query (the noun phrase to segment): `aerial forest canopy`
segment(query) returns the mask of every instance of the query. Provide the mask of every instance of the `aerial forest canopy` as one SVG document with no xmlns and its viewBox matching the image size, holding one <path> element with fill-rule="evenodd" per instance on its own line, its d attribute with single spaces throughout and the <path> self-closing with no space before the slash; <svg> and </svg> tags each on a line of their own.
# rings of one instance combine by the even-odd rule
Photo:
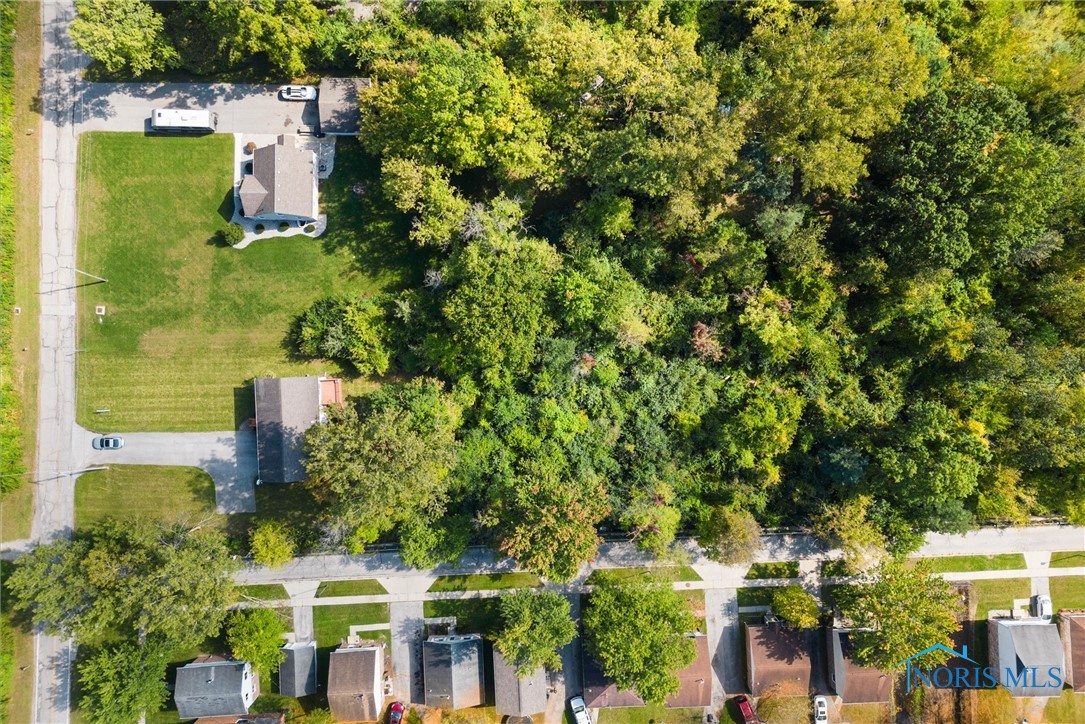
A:
<svg viewBox="0 0 1085 724">
<path fill-rule="evenodd" d="M 676 535 L 733 520 L 764 526 L 809 525 L 851 509 L 850 534 L 905 552 L 927 531 L 961 531 L 978 522 L 1057 514 L 1085 524 L 1085 140 L 1081 126 L 1085 85 L 1085 4 L 1032 2 L 640 3 L 384 3 L 361 21 L 328 3 L 264 2 L 127 6 L 142 47 L 115 67 L 227 73 L 247 51 L 287 76 L 335 71 L 368 76 L 359 142 L 380 168 L 380 181 L 365 190 L 405 221 L 403 243 L 425 258 L 425 270 L 398 293 L 364 299 L 325 299 L 298 319 L 298 348 L 385 375 L 380 391 L 310 433 L 311 484 L 352 548 L 393 536 L 418 566 L 455 557 L 469 540 L 484 540 L 548 577 L 566 578 L 595 553 L 598 531 L 625 532 L 646 550 L 665 557 Z M 86 35 L 95 29 L 89 1 L 79 6 Z M 266 18 L 258 35 L 241 15 Z"/>
</svg>

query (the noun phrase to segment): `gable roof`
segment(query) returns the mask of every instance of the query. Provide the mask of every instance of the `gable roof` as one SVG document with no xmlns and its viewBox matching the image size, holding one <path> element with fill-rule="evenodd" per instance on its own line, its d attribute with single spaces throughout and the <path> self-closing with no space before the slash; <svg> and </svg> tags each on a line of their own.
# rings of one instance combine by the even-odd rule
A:
<svg viewBox="0 0 1085 724">
<path fill-rule="evenodd" d="M 499 650 L 495 647 L 493 653 L 495 697 L 496 713 L 514 716 L 528 716 L 546 711 L 546 697 L 547 681 L 544 669 L 540 668 L 522 680 L 516 676 L 515 667 L 507 663 Z"/>
<path fill-rule="evenodd" d="M 383 674 L 383 650 L 374 646 L 358 647 L 347 647 L 343 646 L 333 651 L 329 657 L 327 697 L 332 714 L 339 721 L 377 721 L 383 701 L 382 692 L 375 691 L 375 684 Z"/>
<path fill-rule="evenodd" d="M 447 709 L 458 709 L 483 705 L 485 685 L 481 637 L 477 634 L 432 636 L 423 643 L 423 666 L 425 690 L 425 706 Z"/>
<path fill-rule="evenodd" d="M 207 657 L 196 660 L 176 671 L 174 698 L 181 719 L 209 716 L 242 715 L 247 713 L 249 702 L 245 702 L 244 693 L 248 676 L 254 676 L 245 661 L 225 661 L 217 657 Z"/>
<path fill-rule="evenodd" d="M 1000 683 L 1015 697 L 1048 696 L 1059 696 L 1062 687 L 1054 685 L 1055 681 L 1049 674 L 1049 667 L 1061 667 L 1065 670 L 1065 653 L 1056 625 L 1037 619 L 993 619 L 997 628 L 998 670 Z M 1007 674 L 1012 671 L 1015 676 L 1027 669 L 1035 669 L 1034 675 L 1016 683 L 1012 682 Z"/>
<path fill-rule="evenodd" d="M 1073 614 L 1060 613 L 1060 617 L 1063 621 L 1067 640 L 1067 647 L 1070 655 L 1069 668 L 1071 673 L 1074 691 L 1078 693 L 1085 693 L 1085 614 L 1081 613 Z"/>
<path fill-rule="evenodd" d="M 244 217 L 257 217 L 273 215 L 315 219 L 317 214 L 315 197 L 316 182 L 315 153 L 298 145 L 296 136 L 279 135 L 275 144 L 256 148 L 253 154 L 253 173 L 244 176 L 239 191 Z"/>
<path fill-rule="evenodd" d="M 321 419 L 320 379 L 316 377 L 290 377 L 286 378 L 256 378 L 254 382 L 257 428 L 257 450 L 259 474 L 262 481 L 278 483 L 302 481 L 306 476 L 303 462 L 302 437 L 306 430 Z"/>
<path fill-rule="evenodd" d="M 360 111 L 358 97 L 359 89 L 369 87 L 373 84 L 369 78 L 323 78 L 319 84 L 317 101 L 320 129 L 321 133 L 335 135 L 357 135 L 359 131 Z"/>
<path fill-rule="evenodd" d="M 759 696 L 772 686 L 790 684 L 805 693 L 810 689 L 812 674 L 812 653 L 814 632 L 795 629 L 783 626 L 778 623 L 762 624 L 745 623 L 747 655 L 747 681 L 750 692 L 755 696 Z"/>
<path fill-rule="evenodd" d="M 880 703 L 889 701 L 894 678 L 891 672 L 887 672 L 871 667 L 861 666 L 854 662 L 853 655 L 855 648 L 850 635 L 850 630 L 832 629 L 830 633 L 830 662 L 831 672 L 836 678 L 833 687 L 844 703 Z"/>
<path fill-rule="evenodd" d="M 317 676 L 316 641 L 312 641 L 305 643 L 291 643 L 282 647 L 286 656 L 279 669 L 279 688 L 281 694 L 296 698 L 311 695 L 316 692 Z"/>
<path fill-rule="evenodd" d="M 706 637 L 702 635 L 690 636 L 694 642 L 696 655 L 692 663 L 679 672 L 680 690 L 665 701 L 665 707 L 702 707 L 712 705 L 712 677 L 711 658 Z M 605 676 L 598 662 L 591 655 L 585 655 L 582 662 L 584 690 L 583 696 L 588 708 L 644 707 L 645 703 L 633 690 L 619 690 L 614 682 Z"/>
</svg>

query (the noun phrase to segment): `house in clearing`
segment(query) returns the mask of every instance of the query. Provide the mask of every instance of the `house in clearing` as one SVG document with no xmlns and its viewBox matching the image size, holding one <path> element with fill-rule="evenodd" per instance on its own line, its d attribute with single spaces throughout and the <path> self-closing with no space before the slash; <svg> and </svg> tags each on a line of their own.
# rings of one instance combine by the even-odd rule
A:
<svg viewBox="0 0 1085 724">
<path fill-rule="evenodd" d="M 327 135 L 357 135 L 359 131 L 360 112 L 359 103 L 359 91 L 372 85 L 371 78 L 323 78 L 319 84 L 317 101 L 320 133 Z"/>
<path fill-rule="evenodd" d="M 495 648 L 493 652 L 495 703 L 497 713 L 514 717 L 529 716 L 545 712 L 547 697 L 547 679 L 544 669 L 540 668 L 527 677 L 521 678 L 517 677 L 515 667 L 506 661 L 500 651 Z"/>
<path fill-rule="evenodd" d="M 707 637 L 698 634 L 690 636 L 695 644 L 696 656 L 691 664 L 678 673 L 680 690 L 665 701 L 666 708 L 688 708 L 712 706 L 712 669 Z M 619 690 L 614 682 L 607 678 L 594 658 L 589 655 L 583 658 L 584 696 L 587 708 L 612 708 L 645 706 L 645 702 L 631 690 Z"/>
<path fill-rule="evenodd" d="M 431 636 L 423 643 L 423 673 L 425 689 L 425 703 L 427 707 L 453 710 L 483 705 L 485 698 L 485 675 L 483 657 L 483 643 L 479 634 L 456 634 L 452 635 Z"/>
<path fill-rule="evenodd" d="M 760 696 L 773 687 L 788 691 L 785 695 L 795 694 L 806 695 L 812 688 L 812 654 L 816 633 L 812 630 L 795 629 L 776 623 L 744 623 L 746 641 L 747 683 L 749 692 L 755 696 Z"/>
<path fill-rule="evenodd" d="M 316 221 L 318 214 L 318 193 L 315 152 L 300 145 L 296 135 L 280 135 L 275 144 L 256 148 L 253 154 L 252 173 L 244 175 L 238 193 L 244 217 L 260 221 L 290 221 L 309 223 Z"/>
<path fill-rule="evenodd" d="M 828 628 L 828 662 L 830 687 L 842 699 L 843 703 L 884 703 L 889 701 L 893 684 L 893 676 L 891 672 L 887 672 L 871 667 L 862 666 L 854 662 L 853 657 L 855 646 L 851 639 L 851 629 Z"/>
<path fill-rule="evenodd" d="M 279 690 L 282 695 L 297 698 L 315 694 L 317 686 L 317 653 L 315 640 L 304 643 L 289 643 L 282 647 L 285 657 L 279 669 Z"/>
<path fill-rule="evenodd" d="M 1067 669 L 1064 675 L 1067 684 L 1071 686 L 1075 693 L 1085 693 L 1085 612 L 1073 612 L 1059 611 L 1059 627 L 1062 635 L 1067 663 Z"/>
<path fill-rule="evenodd" d="M 1008 690 L 1013 697 L 1057 697 L 1061 695 L 1063 679 L 1066 671 L 1065 653 L 1056 625 L 1037 618 L 1005 618 L 995 617 L 988 620 L 988 646 L 990 667 L 996 668 L 999 683 Z M 1052 675 L 1057 666 L 1058 677 Z"/>
<path fill-rule="evenodd" d="M 323 407 L 327 405 L 344 406 L 341 380 L 337 378 L 312 377 L 256 378 L 254 384 L 256 411 L 257 456 L 260 482 L 275 483 L 297 482 L 305 479 L 302 445 L 303 435 L 310 427 L 324 419 Z"/>
<path fill-rule="evenodd" d="M 260 693 L 258 677 L 248 662 L 227 660 L 218 656 L 202 656 L 176 671 L 174 698 L 179 717 L 183 719 L 216 716 L 244 715 Z"/>
<path fill-rule="evenodd" d="M 384 672 L 384 646 L 344 644 L 330 654 L 328 666 L 328 687 L 327 694 L 330 711 L 337 722 L 377 721 L 383 708 L 383 695 L 382 680 Z"/>
</svg>

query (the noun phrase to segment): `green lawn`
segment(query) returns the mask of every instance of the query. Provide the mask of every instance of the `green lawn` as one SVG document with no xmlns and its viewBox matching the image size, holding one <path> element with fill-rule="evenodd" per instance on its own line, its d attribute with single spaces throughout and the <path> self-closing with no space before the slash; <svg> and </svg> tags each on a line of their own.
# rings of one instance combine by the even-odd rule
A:
<svg viewBox="0 0 1085 724">
<path fill-rule="evenodd" d="M 799 576 L 799 565 L 798 561 L 788 561 L 786 562 L 760 563 L 752 564 L 745 577 L 747 579 L 795 578 Z"/>
<path fill-rule="evenodd" d="M 888 724 L 891 720 L 888 705 L 884 704 L 843 704 L 841 708 L 842 720 L 854 724 Z"/>
<path fill-rule="evenodd" d="M 286 600 L 289 596 L 285 588 L 282 584 L 265 584 L 261 585 L 238 586 L 238 600 L 244 601 L 248 597 L 267 601 Z"/>
<path fill-rule="evenodd" d="M 1022 554 L 1016 554 L 1001 554 L 990 556 L 954 556 L 920 559 L 929 563 L 933 573 L 986 571 L 991 570 L 1015 570 L 1027 568 Z"/>
<path fill-rule="evenodd" d="M 585 583 L 593 586 L 598 580 L 598 575 L 605 572 L 623 580 L 644 580 L 650 578 L 656 578 L 669 582 L 693 582 L 702 580 L 695 570 L 688 566 L 659 566 L 650 568 L 623 568 L 599 569 L 592 572 Z"/>
<path fill-rule="evenodd" d="M 1062 691 L 1060 697 L 1049 699 L 1044 712 L 1044 721 L 1051 722 L 1085 722 L 1085 696 L 1074 693 L 1072 689 L 1067 688 Z"/>
<path fill-rule="evenodd" d="M 665 708 L 662 704 L 639 707 L 605 708 L 599 710 L 598 724 L 644 724 L 648 722 L 654 722 L 658 724 L 688 724 L 692 722 L 701 722 L 703 718 L 703 711 L 698 708 Z"/>
<path fill-rule="evenodd" d="M 446 617 L 455 616 L 457 620 L 457 633 L 479 633 L 485 636 L 493 635 L 500 626 L 500 616 L 497 598 L 482 598 L 484 599 L 434 600 L 424 602 L 424 616 L 428 618 Z"/>
<path fill-rule="evenodd" d="M 779 590 L 779 587 L 760 587 L 756 588 L 741 588 L 737 590 L 738 605 L 741 607 L 752 606 L 766 606 L 771 605 L 773 595 L 775 591 Z"/>
<path fill-rule="evenodd" d="M 418 274 L 420 260 L 395 241 L 403 234 L 371 207 L 376 201 L 353 194 L 350 187 L 377 172 L 351 139 L 338 144 L 333 177 L 321 185 L 321 202 L 329 217 L 329 231 L 318 241 L 305 237 L 260 240 L 240 251 L 220 245 L 215 236 L 232 213 L 232 138 L 226 134 L 201 137 L 152 137 L 127 133 L 89 133 L 81 137 L 79 153 L 79 268 L 109 280 L 105 284 L 81 277 L 79 304 L 78 421 L 94 430 L 234 430 L 254 413 L 251 381 L 254 376 L 345 373 L 348 393 L 372 389 L 373 382 L 351 376 L 328 361 L 295 361 L 284 342 L 292 321 L 316 299 L 327 294 L 371 292 L 403 283 L 408 274 Z M 105 305 L 107 314 L 99 321 L 94 306 Z M 109 414 L 94 415 L 97 408 L 109 408 Z"/>
<path fill-rule="evenodd" d="M 1053 553 L 1050 562 L 1050 567 L 1085 567 L 1085 551 L 1074 551 L 1072 552 L 1059 552 Z"/>
<path fill-rule="evenodd" d="M 199 469 L 185 467 L 113 465 L 107 470 L 85 473 L 77 479 L 75 493 L 75 517 L 77 529 L 85 529 L 105 518 L 127 515 L 142 514 L 160 518 L 186 520 L 194 522 L 209 519 L 218 527 L 225 528 L 226 517 L 216 513 L 214 484 L 209 475 Z"/>
<path fill-rule="evenodd" d="M 1013 600 L 1029 598 L 1031 591 L 1031 586 L 1029 578 L 1016 578 L 1012 579 L 996 579 L 971 581 L 973 592 L 976 602 L 976 620 L 986 621 L 988 612 L 992 610 L 1006 610 L 1012 608 Z"/>
<path fill-rule="evenodd" d="M 491 590 L 536 587 L 541 585 L 541 580 L 536 574 L 518 572 L 512 573 L 447 576 L 442 576 L 437 578 L 428 590 L 433 592 Z"/>
<path fill-rule="evenodd" d="M 317 592 L 317 597 L 361 596 L 386 594 L 386 590 L 378 581 L 370 579 L 356 580 L 321 582 Z"/>
<path fill-rule="evenodd" d="M 314 636 L 319 646 L 337 646 L 340 640 L 345 640 L 349 634 L 349 627 L 353 625 L 365 625 L 389 622 L 389 604 L 376 603 L 374 604 L 362 604 L 319 606 L 313 606 L 313 618 Z"/>
<path fill-rule="evenodd" d="M 1072 609 L 1085 609 L 1085 578 L 1077 576 L 1063 576 L 1049 578 L 1050 592 L 1053 605 L 1056 610 L 1067 608 Z"/>
</svg>

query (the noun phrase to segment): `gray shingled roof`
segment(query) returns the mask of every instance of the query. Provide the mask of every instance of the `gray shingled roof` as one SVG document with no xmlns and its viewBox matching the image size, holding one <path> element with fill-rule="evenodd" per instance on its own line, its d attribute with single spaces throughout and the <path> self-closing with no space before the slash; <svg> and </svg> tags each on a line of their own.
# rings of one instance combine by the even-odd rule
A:
<svg viewBox="0 0 1085 724">
<path fill-rule="evenodd" d="M 281 694 L 295 698 L 311 695 L 316 692 L 317 677 L 316 642 L 312 641 L 306 643 L 293 643 L 282 646 L 286 657 L 279 669 L 279 688 Z"/>
<path fill-rule="evenodd" d="M 320 128 L 321 133 L 336 135 L 357 135 L 359 131 L 360 112 L 358 98 L 358 92 L 360 88 L 371 86 L 371 80 L 367 78 L 323 78 L 319 85 L 317 102 Z"/>
<path fill-rule="evenodd" d="M 296 136 L 280 135 L 275 144 L 257 148 L 253 155 L 253 173 L 243 177 L 239 192 L 244 216 L 252 218 L 287 217 L 315 220 L 317 214 L 315 154 L 311 150 L 298 146 Z"/>
<path fill-rule="evenodd" d="M 457 709 L 483 705 L 485 685 L 482 641 L 478 634 L 465 635 L 433 636 L 425 641 L 423 647 L 423 663 L 425 690 L 425 705 L 432 708 Z"/>
<path fill-rule="evenodd" d="M 219 661 L 202 663 L 191 663 L 177 670 L 174 700 L 181 719 L 207 716 L 241 715 L 247 713 L 249 702 L 244 702 L 243 691 L 246 663 L 238 661 Z"/>
<path fill-rule="evenodd" d="M 296 482 L 305 479 L 301 438 L 307 429 L 320 420 L 321 411 L 320 382 L 318 377 L 260 378 L 253 380 L 256 403 L 258 465 L 261 481 L 275 483 Z"/>
<path fill-rule="evenodd" d="M 547 699 L 546 695 L 547 683 L 545 672 L 541 667 L 532 674 L 522 679 L 516 676 L 515 667 L 506 663 L 500 651 L 495 648 L 493 652 L 495 696 L 496 711 L 500 714 L 515 716 L 526 716 L 545 712 Z"/>
<path fill-rule="evenodd" d="M 1055 686 L 1055 679 L 1048 674 L 1051 667 L 1061 667 L 1065 675 L 1065 651 L 1056 625 L 1033 619 L 1021 621 L 1012 621 L 995 620 L 999 629 L 998 634 L 1005 632 L 1008 636 L 998 635 L 998 665 L 1001 683 L 1016 697 L 1059 696 L 1062 686 Z M 1028 677 L 1015 684 L 1005 674 L 1009 669 L 1016 676 L 1029 669 L 1035 669 L 1034 675 Z"/>
<path fill-rule="evenodd" d="M 380 679 L 383 673 L 383 650 L 375 647 L 349 648 L 342 647 L 332 652 L 329 658 L 328 693 L 329 708 L 337 721 L 376 721 L 382 706 L 382 692 L 374 691 L 374 682 Z"/>
</svg>

